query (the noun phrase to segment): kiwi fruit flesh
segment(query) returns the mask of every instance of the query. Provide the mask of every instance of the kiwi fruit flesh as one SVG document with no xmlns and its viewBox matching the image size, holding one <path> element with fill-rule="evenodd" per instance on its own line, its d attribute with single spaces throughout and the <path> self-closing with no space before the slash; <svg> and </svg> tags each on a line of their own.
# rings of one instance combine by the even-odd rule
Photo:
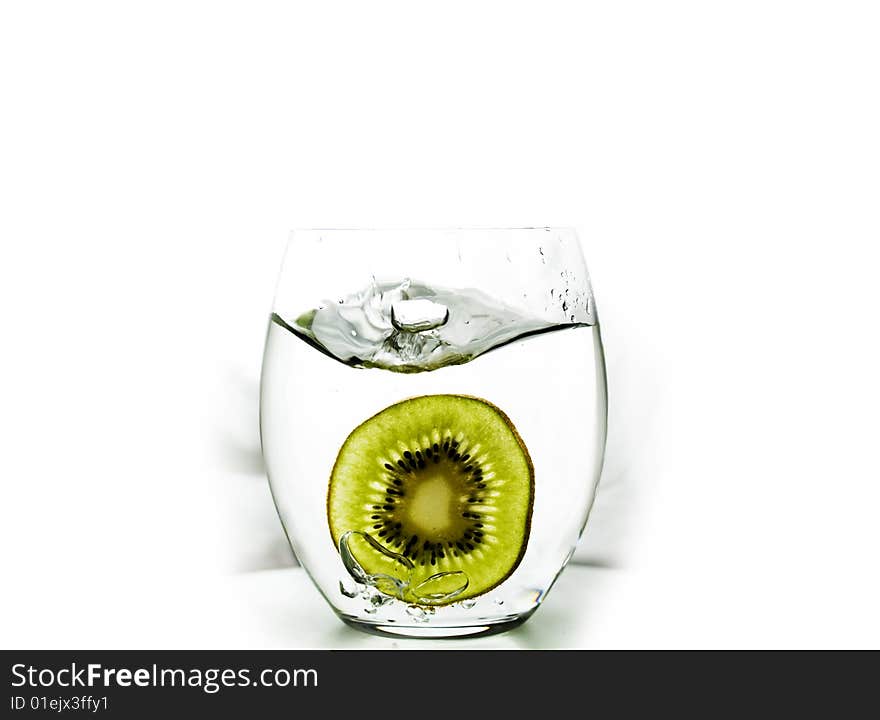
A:
<svg viewBox="0 0 880 720">
<path fill-rule="evenodd" d="M 526 447 L 509 418 L 497 407 L 479 398 L 460 395 L 427 395 L 404 400 L 388 407 L 356 427 L 342 445 L 331 474 L 327 504 L 330 533 L 337 549 L 343 536 L 365 536 L 373 542 L 358 542 L 357 561 L 367 574 L 385 575 L 403 567 L 411 568 L 407 583 L 407 602 L 441 605 L 483 594 L 504 581 L 518 566 L 528 542 L 534 493 L 534 469 Z M 439 593 L 419 593 L 417 588 L 441 588 Z M 452 592 L 444 592 L 443 587 L 458 587 Z"/>
</svg>

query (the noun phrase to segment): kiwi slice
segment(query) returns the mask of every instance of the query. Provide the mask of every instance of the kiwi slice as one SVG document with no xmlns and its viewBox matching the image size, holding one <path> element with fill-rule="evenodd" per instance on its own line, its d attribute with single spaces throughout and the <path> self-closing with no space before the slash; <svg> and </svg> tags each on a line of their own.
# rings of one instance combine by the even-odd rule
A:
<svg viewBox="0 0 880 720">
<path fill-rule="evenodd" d="M 385 577 L 404 567 L 410 575 L 402 580 L 406 590 L 399 597 L 413 603 L 440 605 L 485 593 L 504 581 L 518 565 L 527 546 L 534 494 L 534 470 L 527 449 L 509 418 L 497 406 L 476 397 L 453 395 L 427 395 L 404 400 L 383 410 L 354 429 L 339 450 L 329 483 L 328 516 L 331 536 L 337 549 L 342 539 L 356 536 L 361 539 L 356 548 L 357 561 L 364 573 Z"/>
</svg>

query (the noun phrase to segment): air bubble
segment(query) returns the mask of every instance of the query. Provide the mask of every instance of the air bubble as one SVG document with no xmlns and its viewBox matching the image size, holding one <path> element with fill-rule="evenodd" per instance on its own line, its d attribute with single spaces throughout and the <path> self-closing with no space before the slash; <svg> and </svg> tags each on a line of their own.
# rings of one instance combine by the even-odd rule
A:
<svg viewBox="0 0 880 720">
<path fill-rule="evenodd" d="M 340 593 L 344 596 L 350 598 L 355 598 L 360 594 L 356 586 L 354 590 L 350 591 L 345 587 L 342 581 L 339 581 L 339 587 Z"/>
<path fill-rule="evenodd" d="M 406 613 L 411 617 L 418 622 L 428 622 L 428 615 L 424 609 L 416 605 L 409 605 L 406 609 Z"/>
<path fill-rule="evenodd" d="M 370 602 L 374 609 L 385 605 L 392 602 L 392 598 L 388 596 L 380 594 L 375 594 L 370 598 Z"/>
<path fill-rule="evenodd" d="M 379 592 L 402 599 L 406 593 L 409 586 L 409 581 L 382 574 L 378 574 L 370 576 L 371 583 Z"/>
</svg>

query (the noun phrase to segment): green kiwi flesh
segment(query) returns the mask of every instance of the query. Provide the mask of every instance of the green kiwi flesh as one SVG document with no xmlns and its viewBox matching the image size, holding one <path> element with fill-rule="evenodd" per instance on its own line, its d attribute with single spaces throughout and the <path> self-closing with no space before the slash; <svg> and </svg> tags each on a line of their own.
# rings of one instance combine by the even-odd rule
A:
<svg viewBox="0 0 880 720">
<path fill-rule="evenodd" d="M 404 400 L 381 411 L 354 429 L 341 447 L 331 474 L 328 495 L 328 518 L 331 537 L 337 549 L 344 534 L 367 535 L 375 542 L 359 542 L 356 560 L 367 574 L 395 574 L 391 566 L 403 567 L 390 558 L 403 556 L 413 568 L 406 587 L 413 588 L 447 584 L 464 573 L 466 586 L 447 597 L 441 592 L 428 602 L 438 605 L 459 601 L 485 593 L 504 581 L 517 567 L 527 546 L 534 495 L 534 470 L 527 449 L 509 418 L 493 404 L 475 397 L 456 395 L 427 395 Z M 418 603 L 420 598 L 409 590 L 408 602 Z"/>
</svg>

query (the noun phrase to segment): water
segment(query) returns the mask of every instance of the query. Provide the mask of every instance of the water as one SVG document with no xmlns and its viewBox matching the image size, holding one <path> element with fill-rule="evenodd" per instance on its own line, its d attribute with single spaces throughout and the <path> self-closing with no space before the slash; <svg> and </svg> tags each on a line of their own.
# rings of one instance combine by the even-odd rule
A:
<svg viewBox="0 0 880 720">
<path fill-rule="evenodd" d="M 605 380 L 598 323 L 553 324 L 530 317 L 476 290 L 435 288 L 405 278 L 398 282 L 375 283 L 346 297 L 320 303 L 295 317 L 272 316 L 264 359 L 261 417 L 264 450 L 275 500 L 295 552 L 331 605 L 345 618 L 377 624 L 451 626 L 498 622 L 532 612 L 572 552 L 586 521 L 601 463 L 605 428 Z M 334 546 L 328 527 L 327 496 L 329 477 L 340 448 L 351 431 L 366 419 L 404 398 L 436 394 L 474 395 L 495 404 L 510 418 L 528 449 L 535 469 L 535 493 L 530 533 L 525 553 L 515 572 L 489 593 L 433 608 L 429 598 L 414 605 L 395 579 L 371 579 L 361 572 L 349 553 Z M 456 592 L 457 577 L 448 577 L 420 590 L 426 598 Z M 594 319 L 590 298 L 565 300 L 586 304 L 587 316 Z"/>
<path fill-rule="evenodd" d="M 488 351 L 529 335 L 568 327 L 525 315 L 475 289 L 451 290 L 431 287 L 405 279 L 399 282 L 372 283 L 366 288 L 336 302 L 326 302 L 296 318 L 291 324 L 275 313 L 272 318 L 274 322 L 300 337 L 317 349 L 346 364 L 361 368 L 376 368 L 406 373 L 427 372 L 446 366 L 465 363 Z M 568 300 L 563 300 L 563 309 L 567 310 Z M 592 314 L 590 305 L 585 312 Z"/>
</svg>

